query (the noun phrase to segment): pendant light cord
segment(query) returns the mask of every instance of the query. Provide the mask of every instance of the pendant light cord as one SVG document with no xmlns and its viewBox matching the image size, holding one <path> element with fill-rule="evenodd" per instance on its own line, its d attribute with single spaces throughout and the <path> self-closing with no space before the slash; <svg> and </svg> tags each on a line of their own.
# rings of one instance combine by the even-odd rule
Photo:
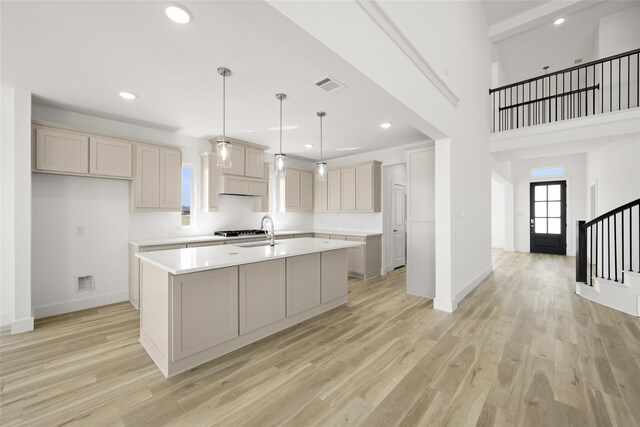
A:
<svg viewBox="0 0 640 427">
<path fill-rule="evenodd" d="M 323 125 L 322 127 L 323 120 L 323 116 L 320 116 L 320 135 L 321 153 L 321 158 L 320 160 L 322 163 L 323 159 Z"/>
<path fill-rule="evenodd" d="M 282 107 L 283 97 L 280 97 L 280 138 L 280 148 L 279 153 L 282 154 L 282 113 Z"/>
<path fill-rule="evenodd" d="M 223 124 L 222 131 L 223 141 L 225 141 L 226 137 L 226 107 L 226 72 L 224 72 L 223 75 Z"/>
</svg>

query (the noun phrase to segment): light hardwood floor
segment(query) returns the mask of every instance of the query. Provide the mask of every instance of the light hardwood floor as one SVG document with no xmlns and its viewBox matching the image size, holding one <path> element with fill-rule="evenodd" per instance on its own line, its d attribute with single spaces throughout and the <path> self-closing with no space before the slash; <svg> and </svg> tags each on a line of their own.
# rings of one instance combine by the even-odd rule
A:
<svg viewBox="0 0 640 427">
<path fill-rule="evenodd" d="M 494 274 L 465 299 L 453 315 L 433 310 L 431 301 L 404 294 L 404 268 L 372 281 L 349 281 L 349 304 L 166 381 L 138 343 L 138 314 L 127 302 L 37 321 L 35 332 L 11 337 L 6 330 L 1 334 L 0 425 L 110 425 L 143 426 L 177 425 L 318 426 L 356 425 L 395 426 L 429 425 L 640 426 L 640 320 L 589 302 L 574 294 L 574 258 L 524 254 L 510 254 L 494 251 Z"/>
</svg>

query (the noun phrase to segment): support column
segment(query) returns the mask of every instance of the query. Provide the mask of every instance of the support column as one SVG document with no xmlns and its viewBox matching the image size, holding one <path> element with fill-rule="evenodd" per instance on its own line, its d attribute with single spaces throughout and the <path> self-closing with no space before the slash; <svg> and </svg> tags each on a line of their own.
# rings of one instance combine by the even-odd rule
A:
<svg viewBox="0 0 640 427">
<path fill-rule="evenodd" d="M 435 272 L 436 280 L 434 306 L 435 309 L 448 312 L 452 312 L 458 307 L 453 294 L 452 259 L 452 207 L 451 194 L 452 188 L 451 139 L 441 139 L 435 141 L 435 222 L 436 226 L 435 237 Z"/>
<path fill-rule="evenodd" d="M 1 196 L 0 231 L 1 235 L 0 260 L 0 285 L 3 301 L 6 297 L 9 302 L 2 302 L 2 321 L 10 320 L 12 333 L 19 333 L 33 330 L 34 323 L 31 296 L 31 204 L 32 200 L 31 189 L 31 94 L 21 89 L 2 87 L 1 101 L 2 105 L 1 130 L 2 139 L 0 147 L 1 158 L 0 185 Z"/>
</svg>

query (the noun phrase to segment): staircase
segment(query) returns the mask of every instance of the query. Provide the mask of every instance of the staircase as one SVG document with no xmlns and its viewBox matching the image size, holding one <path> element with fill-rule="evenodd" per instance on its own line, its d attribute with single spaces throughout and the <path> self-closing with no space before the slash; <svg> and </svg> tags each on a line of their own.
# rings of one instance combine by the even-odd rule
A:
<svg viewBox="0 0 640 427">
<path fill-rule="evenodd" d="M 640 198 L 602 215 L 588 222 L 578 221 L 577 227 L 576 278 L 576 294 L 595 302 L 640 318 Z"/>
</svg>

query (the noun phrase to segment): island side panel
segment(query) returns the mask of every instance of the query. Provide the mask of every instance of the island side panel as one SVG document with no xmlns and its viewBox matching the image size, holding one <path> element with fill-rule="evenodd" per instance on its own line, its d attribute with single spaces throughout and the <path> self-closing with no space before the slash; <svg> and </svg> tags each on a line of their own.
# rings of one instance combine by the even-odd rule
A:
<svg viewBox="0 0 640 427">
<path fill-rule="evenodd" d="M 348 259 L 347 249 L 340 249 L 324 252 L 322 252 L 321 265 L 321 302 L 324 304 L 337 299 L 342 298 L 346 301 L 347 291 Z"/>
<path fill-rule="evenodd" d="M 140 261 L 140 342 L 166 377 L 168 374 L 169 338 L 169 287 L 171 276 L 168 272 L 145 261 Z"/>
</svg>

